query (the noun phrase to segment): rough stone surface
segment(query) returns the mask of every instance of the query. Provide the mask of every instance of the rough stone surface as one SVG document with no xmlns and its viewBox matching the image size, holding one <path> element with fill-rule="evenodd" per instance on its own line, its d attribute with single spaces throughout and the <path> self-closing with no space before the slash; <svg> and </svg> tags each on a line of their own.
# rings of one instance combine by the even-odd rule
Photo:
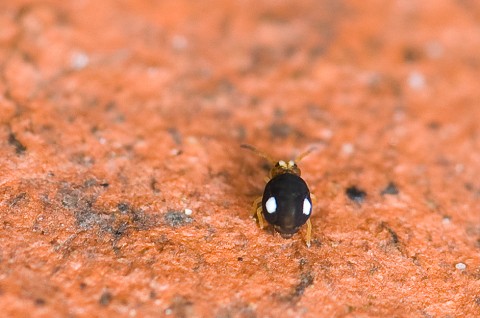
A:
<svg viewBox="0 0 480 318">
<path fill-rule="evenodd" d="M 9 0 L 0 2 L 0 307 L 5 317 L 480 317 L 480 88 L 480 5 L 475 1 L 346 1 L 322 0 L 276 1 L 113 1 L 43 1 Z M 312 246 L 306 249 L 303 230 L 289 240 L 257 227 L 251 216 L 251 202 L 262 193 L 267 169 L 263 160 L 238 145 L 249 143 L 277 158 L 289 159 L 313 145 L 318 149 L 301 162 L 302 173 L 317 198 L 312 217 L 314 229 Z M 347 189 L 357 189 L 362 195 L 349 196 Z"/>
</svg>

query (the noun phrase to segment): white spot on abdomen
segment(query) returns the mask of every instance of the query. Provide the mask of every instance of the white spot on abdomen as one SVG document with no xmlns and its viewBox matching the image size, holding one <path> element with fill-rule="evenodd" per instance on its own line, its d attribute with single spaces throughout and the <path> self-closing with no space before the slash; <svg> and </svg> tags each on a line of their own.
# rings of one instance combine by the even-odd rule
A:
<svg viewBox="0 0 480 318">
<path fill-rule="evenodd" d="M 265 205 L 267 212 L 270 213 L 270 214 L 275 212 L 277 208 L 277 206 L 276 201 L 274 197 L 270 197 L 266 202 Z"/>
<path fill-rule="evenodd" d="M 303 204 L 303 214 L 308 215 L 309 215 L 311 211 L 311 206 L 312 208 L 310 201 L 306 198 L 305 197 Z"/>
</svg>

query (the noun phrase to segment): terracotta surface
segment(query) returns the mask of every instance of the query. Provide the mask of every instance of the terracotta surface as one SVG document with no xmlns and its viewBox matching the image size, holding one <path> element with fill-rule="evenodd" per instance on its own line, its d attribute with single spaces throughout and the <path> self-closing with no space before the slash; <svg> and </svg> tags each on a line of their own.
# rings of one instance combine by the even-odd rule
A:
<svg viewBox="0 0 480 318">
<path fill-rule="evenodd" d="M 2 317 L 464 317 L 480 317 L 480 88 L 480 4 L 475 1 L 177 1 L 7 1 L 0 2 L 0 305 Z M 275 157 L 289 159 L 313 145 L 318 149 L 301 163 L 303 175 L 317 199 L 312 218 L 314 239 L 309 250 L 304 243 L 305 229 L 289 240 L 257 227 L 251 216 L 251 202 L 262 193 L 268 168 L 264 160 L 238 146 L 243 143 L 252 144 Z"/>
</svg>

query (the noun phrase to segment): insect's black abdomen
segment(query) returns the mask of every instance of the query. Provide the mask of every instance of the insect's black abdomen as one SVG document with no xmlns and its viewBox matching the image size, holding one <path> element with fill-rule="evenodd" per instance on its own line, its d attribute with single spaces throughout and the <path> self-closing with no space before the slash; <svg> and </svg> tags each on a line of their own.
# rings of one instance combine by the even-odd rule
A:
<svg viewBox="0 0 480 318">
<path fill-rule="evenodd" d="M 290 173 L 285 173 L 277 176 L 270 180 L 266 185 L 262 200 L 262 208 L 263 214 L 268 223 L 274 225 L 275 229 L 281 233 L 286 234 L 295 234 L 301 226 L 306 223 L 311 214 L 311 200 L 309 190 L 304 180 L 298 176 Z"/>
</svg>

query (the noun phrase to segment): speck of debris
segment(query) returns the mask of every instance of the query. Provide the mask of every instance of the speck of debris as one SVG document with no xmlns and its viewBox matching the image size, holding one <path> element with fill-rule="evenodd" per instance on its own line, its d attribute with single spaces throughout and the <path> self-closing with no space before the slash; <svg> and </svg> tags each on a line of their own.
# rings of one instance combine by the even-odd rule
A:
<svg viewBox="0 0 480 318">
<path fill-rule="evenodd" d="M 397 234 L 394 230 L 387 226 L 388 227 L 386 227 L 388 231 L 391 236 L 391 240 L 393 244 L 397 245 L 399 243 L 399 239 Z"/>
<path fill-rule="evenodd" d="M 167 225 L 171 226 L 172 227 L 180 227 L 187 224 L 192 222 L 194 220 L 183 212 L 175 211 L 170 211 L 165 214 L 164 219 Z"/>
<path fill-rule="evenodd" d="M 447 215 L 445 215 L 444 217 L 443 215 L 442 222 L 445 225 L 447 225 L 451 223 L 451 217 Z"/>
<path fill-rule="evenodd" d="M 8 143 L 15 148 L 15 150 L 16 154 L 20 155 L 24 153 L 25 152 L 27 148 L 17 139 L 15 134 L 14 133 L 10 133 L 8 139 Z"/>
<path fill-rule="evenodd" d="M 307 273 L 302 273 L 299 284 L 296 286 L 293 295 L 295 297 L 299 297 L 303 295 L 305 291 L 306 288 L 313 284 L 314 280 L 314 276 L 309 272 Z"/>
<path fill-rule="evenodd" d="M 458 270 L 462 270 L 462 271 L 466 269 L 466 264 L 459 262 L 461 263 L 457 263 L 455 266 L 456 269 Z"/>
<path fill-rule="evenodd" d="M 345 193 L 349 199 L 359 204 L 360 204 L 364 201 L 367 194 L 366 193 L 366 192 L 360 189 L 355 186 L 352 186 L 347 188 Z"/>
<path fill-rule="evenodd" d="M 408 62 L 414 62 L 422 58 L 422 52 L 416 48 L 412 47 L 408 47 L 404 49 L 403 56 L 405 61 Z"/>
<path fill-rule="evenodd" d="M 193 211 L 190 209 L 186 208 L 184 211 L 185 215 L 189 216 L 192 215 Z"/>
<path fill-rule="evenodd" d="M 130 209 L 130 207 L 128 203 L 122 202 L 120 203 L 118 203 L 117 207 L 120 212 L 124 214 L 128 212 Z"/>
<path fill-rule="evenodd" d="M 389 183 L 385 189 L 383 190 L 382 190 L 381 194 L 384 195 L 388 194 L 389 195 L 397 195 L 399 192 L 398 188 L 395 183 L 391 182 L 389 182 Z"/>
<path fill-rule="evenodd" d="M 101 306 L 105 306 L 109 305 L 112 300 L 113 296 L 109 291 L 104 291 L 100 297 L 99 302 L 99 303 Z"/>
<path fill-rule="evenodd" d="M 35 299 L 35 305 L 40 307 L 45 305 L 46 303 L 46 301 L 42 298 L 39 298 Z"/>
</svg>

